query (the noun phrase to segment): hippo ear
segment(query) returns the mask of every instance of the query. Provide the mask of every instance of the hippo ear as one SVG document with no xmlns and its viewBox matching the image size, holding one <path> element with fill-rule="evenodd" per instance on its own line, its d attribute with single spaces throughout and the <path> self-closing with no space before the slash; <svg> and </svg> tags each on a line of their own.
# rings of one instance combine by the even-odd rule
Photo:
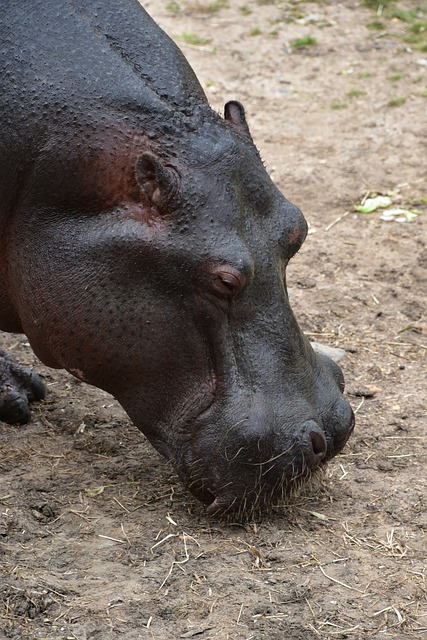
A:
<svg viewBox="0 0 427 640">
<path fill-rule="evenodd" d="M 135 175 L 138 185 L 154 206 L 160 211 L 170 209 L 168 206 L 176 197 L 179 190 L 179 183 L 178 176 L 175 171 L 161 163 L 157 157 L 150 153 L 143 153 L 137 160 L 135 166 Z"/>
<path fill-rule="evenodd" d="M 250 132 L 247 123 L 245 115 L 245 111 L 243 105 L 237 101 L 230 101 L 225 104 L 224 115 L 225 119 L 231 122 L 240 129 L 240 130 L 251 138 Z"/>
</svg>

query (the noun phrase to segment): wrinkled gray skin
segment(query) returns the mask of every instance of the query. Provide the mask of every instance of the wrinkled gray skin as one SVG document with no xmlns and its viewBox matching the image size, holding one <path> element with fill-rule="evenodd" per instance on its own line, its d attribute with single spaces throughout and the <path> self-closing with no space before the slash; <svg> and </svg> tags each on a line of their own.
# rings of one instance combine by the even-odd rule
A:
<svg viewBox="0 0 427 640">
<path fill-rule="evenodd" d="M 66 369 L 78 378 L 112 393 L 155 447 L 172 462 L 188 489 L 209 506 L 210 513 L 249 513 L 270 503 L 342 449 L 353 427 L 353 413 L 342 395 L 343 377 L 336 363 L 316 354 L 300 330 L 289 305 L 284 269 L 305 238 L 307 226 L 300 211 L 283 197 L 271 181 L 252 142 L 240 103 L 227 103 L 224 120 L 210 109 L 199 83 L 179 50 L 134 0 L 3 0 L 0 18 L 1 73 L 0 78 L 0 329 L 25 333 L 39 358 L 48 366 Z M 44 396 L 41 381 L 0 352 L 0 416 L 7 421 L 23 422 L 29 418 L 28 401 Z"/>
</svg>

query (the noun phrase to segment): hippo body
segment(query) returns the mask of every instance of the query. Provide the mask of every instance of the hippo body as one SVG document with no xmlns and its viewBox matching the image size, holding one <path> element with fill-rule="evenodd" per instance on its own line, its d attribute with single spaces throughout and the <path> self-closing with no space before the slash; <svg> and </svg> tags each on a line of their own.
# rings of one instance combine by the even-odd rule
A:
<svg viewBox="0 0 427 640">
<path fill-rule="evenodd" d="M 250 512 L 271 503 L 343 447 L 355 423 L 351 409 L 343 395 L 343 378 L 337 364 L 315 353 L 299 328 L 289 305 L 285 277 L 286 265 L 304 241 L 307 227 L 300 210 L 285 199 L 267 175 L 250 135 L 241 104 L 228 102 L 223 119 L 210 108 L 201 87 L 181 52 L 135 0 L 5 0 L 0 18 L 0 48 L 3 68 L 0 77 L 0 330 L 25 333 L 39 358 L 48 366 L 66 369 L 76 377 L 114 394 L 135 424 L 174 465 L 185 485 L 215 513 Z M 29 418 L 28 402 L 45 394 L 41 379 L 0 351 L 0 420 L 22 422 Z"/>
</svg>

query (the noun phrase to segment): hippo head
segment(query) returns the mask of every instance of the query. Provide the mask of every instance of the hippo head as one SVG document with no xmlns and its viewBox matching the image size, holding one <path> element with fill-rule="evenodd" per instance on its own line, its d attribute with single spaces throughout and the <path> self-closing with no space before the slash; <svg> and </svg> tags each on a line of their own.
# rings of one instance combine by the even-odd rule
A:
<svg viewBox="0 0 427 640">
<path fill-rule="evenodd" d="M 21 313 L 23 327 L 40 357 L 50 366 L 62 366 L 83 380 L 107 390 L 117 398 L 136 425 L 162 454 L 170 459 L 187 488 L 208 506 L 210 513 L 249 513 L 276 500 L 342 449 L 354 426 L 353 412 L 343 396 L 343 376 L 337 364 L 315 353 L 299 328 L 289 304 L 285 276 L 286 266 L 306 238 L 306 223 L 299 209 L 286 200 L 273 184 L 263 166 L 247 128 L 243 108 L 234 101 L 226 106 L 224 120 L 211 112 L 195 126 L 185 126 L 180 136 L 171 122 L 161 142 L 154 136 L 139 137 L 132 132 L 115 135 L 113 147 L 98 141 L 80 162 L 77 145 L 69 144 L 64 151 L 68 174 L 45 159 L 44 171 L 35 170 L 31 181 L 37 184 L 36 196 L 26 198 L 26 238 L 37 231 L 38 242 L 25 284 L 33 293 L 33 307 Z M 32 214 L 43 201 L 43 221 Z M 69 169 L 73 148 L 77 159 L 73 170 Z"/>
</svg>

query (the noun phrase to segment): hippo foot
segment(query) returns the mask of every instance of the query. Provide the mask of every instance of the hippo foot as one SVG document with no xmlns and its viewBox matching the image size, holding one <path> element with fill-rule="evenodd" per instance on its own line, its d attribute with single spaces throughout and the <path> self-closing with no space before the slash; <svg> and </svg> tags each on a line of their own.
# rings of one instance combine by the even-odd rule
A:
<svg viewBox="0 0 427 640">
<path fill-rule="evenodd" d="M 17 364 L 14 360 L 7 352 L 0 350 L 0 421 L 12 424 L 23 424 L 29 421 L 31 415 L 29 406 L 30 402 L 44 398 L 46 391 L 45 386 L 39 376 L 30 369 L 21 365 Z"/>
</svg>

